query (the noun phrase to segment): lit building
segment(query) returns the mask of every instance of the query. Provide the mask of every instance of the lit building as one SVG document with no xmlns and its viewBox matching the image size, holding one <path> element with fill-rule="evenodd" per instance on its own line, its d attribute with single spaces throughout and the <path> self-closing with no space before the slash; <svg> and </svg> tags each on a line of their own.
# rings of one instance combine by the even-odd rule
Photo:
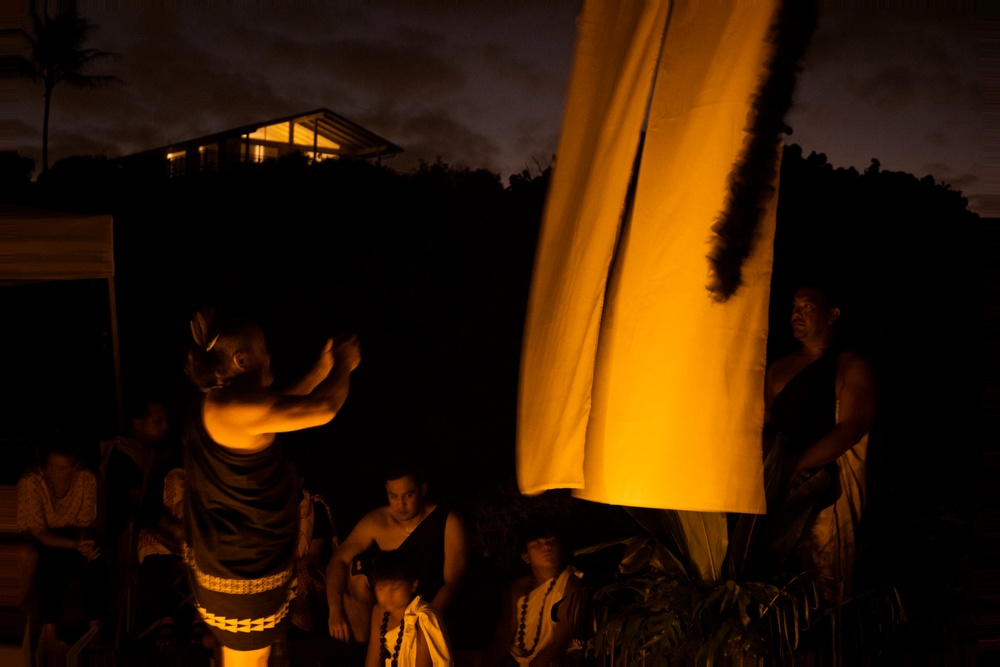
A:
<svg viewBox="0 0 1000 667">
<path fill-rule="evenodd" d="M 171 176 L 202 172 L 225 170 L 244 163 L 257 163 L 298 152 L 312 161 L 331 159 L 369 159 L 377 161 L 398 153 L 403 149 L 357 124 L 327 109 L 319 109 L 313 111 L 247 125 L 119 158 L 124 162 L 162 162 Z"/>
</svg>

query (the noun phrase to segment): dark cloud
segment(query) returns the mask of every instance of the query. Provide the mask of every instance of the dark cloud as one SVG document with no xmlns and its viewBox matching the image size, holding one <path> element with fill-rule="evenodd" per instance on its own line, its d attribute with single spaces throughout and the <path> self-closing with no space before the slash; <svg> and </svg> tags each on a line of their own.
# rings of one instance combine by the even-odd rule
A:
<svg viewBox="0 0 1000 667">
<path fill-rule="evenodd" d="M 561 99 L 572 50 L 573 23 L 578 1 L 535 7 L 529 4 L 429 6 L 325 3 L 314 6 L 230 8 L 120 8 L 80 5 L 100 27 L 94 37 L 94 46 L 124 55 L 114 72 L 129 84 L 120 90 L 56 93 L 50 149 L 53 158 L 75 152 L 103 152 L 113 157 L 252 122 L 326 106 L 407 148 L 406 156 L 396 164 L 441 158 L 451 162 L 509 171 L 508 162 L 551 150 L 561 117 Z"/>
<path fill-rule="evenodd" d="M 25 122 L 23 119 L 12 119 L 0 122 L 0 138 L 6 143 L 13 140 L 17 137 L 24 138 L 40 138 L 41 133 L 36 125 Z M 41 105 L 39 105 L 39 115 L 41 112 Z"/>
<path fill-rule="evenodd" d="M 386 43 L 375 43 L 352 39 L 346 39 L 307 45 L 298 44 L 290 40 L 272 43 L 266 50 L 272 66 L 285 65 L 289 70 L 302 69 L 304 75 L 313 80 L 332 78 L 345 87 L 377 97 L 388 98 L 433 97 L 461 91 L 465 84 L 465 74 L 448 59 L 439 54 L 432 45 L 417 43 L 403 46 Z"/>
<path fill-rule="evenodd" d="M 849 81 L 846 90 L 855 96 L 865 100 L 880 112 L 892 112 L 907 106 L 913 102 L 917 90 L 912 71 L 909 67 L 895 66 L 882 69 L 874 73 L 857 79 L 853 78 Z"/>
<path fill-rule="evenodd" d="M 440 158 L 444 162 L 459 168 L 485 168 L 498 172 L 503 167 L 497 158 L 498 147 L 492 138 L 455 118 L 446 110 L 437 110 L 421 114 L 400 114 L 390 110 L 383 111 L 363 117 L 373 126 L 385 127 L 390 135 L 406 137 L 405 152 L 393 158 L 392 166 L 398 170 L 407 171 L 417 167 L 421 161 L 431 163 Z"/>
<path fill-rule="evenodd" d="M 544 168 L 552 163 L 557 146 L 559 137 L 558 128 L 554 130 L 550 125 L 540 123 L 535 119 L 523 119 L 515 124 L 516 133 L 513 137 L 511 152 L 524 158 L 524 163 L 519 168 L 526 168 L 530 171 L 537 171 L 539 167 Z"/>
<path fill-rule="evenodd" d="M 118 143 L 91 132 L 56 127 L 50 130 L 50 155 L 49 159 L 50 165 L 62 158 L 72 155 L 102 155 L 114 158 L 118 153 Z M 71 146 L 73 150 L 57 150 L 64 146 Z"/>
<path fill-rule="evenodd" d="M 353 90 L 358 97 L 372 96 L 406 98 L 415 95 L 440 95 L 463 88 L 466 75 L 456 63 L 457 59 L 446 51 L 447 40 L 442 34 L 419 26 L 380 25 L 376 10 L 347 12 L 347 17 L 324 7 L 307 17 L 298 12 L 296 25 L 283 11 L 278 22 L 273 21 L 275 12 L 257 11 L 258 18 L 231 40 L 227 48 L 241 51 L 243 66 L 253 68 L 267 76 L 291 77 L 316 83 L 335 81 L 341 88 Z M 306 28 L 302 30 L 291 29 L 294 25 Z"/>
<path fill-rule="evenodd" d="M 849 10 L 827 8 L 821 12 L 819 26 L 808 52 L 796 93 L 796 102 L 787 119 L 795 133 L 789 138 L 807 150 L 826 153 L 833 165 L 864 168 L 875 155 L 886 169 L 909 172 L 919 176 L 930 174 L 937 180 L 954 184 L 961 182 L 964 194 L 986 186 L 983 180 L 961 176 L 976 173 L 983 129 L 978 107 L 979 66 L 975 17 L 968 12 L 857 8 Z"/>
<path fill-rule="evenodd" d="M 804 68 L 807 76 L 819 78 L 854 97 L 856 102 L 871 103 L 888 112 L 918 102 L 940 105 L 968 104 L 975 99 L 978 80 L 975 18 L 967 13 L 889 10 L 849 11 L 829 10 L 820 14 L 820 24 L 808 51 Z M 834 84 L 838 80 L 845 82 L 842 86 Z"/>
<path fill-rule="evenodd" d="M 527 53 L 512 48 L 508 45 L 491 43 L 483 45 L 478 54 L 485 66 L 484 76 L 494 80 L 498 85 L 509 84 L 534 95 L 547 95 L 567 84 L 561 70 L 557 73 L 550 68 L 543 67 L 541 63 L 531 59 Z"/>
<path fill-rule="evenodd" d="M 80 0 L 81 11 L 100 26 L 91 46 L 123 54 L 111 71 L 129 82 L 124 88 L 93 91 L 57 90 L 52 119 L 52 160 L 73 153 L 99 151 L 116 156 L 263 120 L 326 106 L 407 149 L 391 164 L 402 170 L 439 157 L 453 165 L 489 168 L 503 175 L 549 163 L 557 146 L 581 0 L 534 2 L 334 2 L 202 7 L 130 6 L 123 10 L 96 0 Z M 921 12 L 842 10 L 823 8 L 788 121 L 796 130 L 790 140 L 827 155 L 835 165 L 864 167 L 877 155 L 885 168 L 915 173 L 931 169 L 937 179 L 971 188 L 985 187 L 982 181 L 960 180 L 958 175 L 976 173 L 982 127 L 970 116 L 976 105 L 978 67 L 974 20 L 969 16 Z M 39 89 L 25 88 L 17 94 L 11 143 L 37 159 L 41 116 Z"/>
<path fill-rule="evenodd" d="M 120 25 L 107 21 L 111 26 L 127 32 L 127 55 L 110 72 L 127 82 L 123 87 L 98 90 L 57 89 L 53 97 L 51 152 L 56 159 L 63 152 L 89 153 L 98 150 L 112 156 L 152 148 L 179 140 L 224 129 L 231 126 L 288 113 L 285 103 L 275 94 L 266 78 L 255 78 L 252 72 L 230 69 L 208 50 L 191 41 L 188 30 L 175 12 L 148 12 Z M 108 38 L 109 30 L 100 33 Z"/>
</svg>

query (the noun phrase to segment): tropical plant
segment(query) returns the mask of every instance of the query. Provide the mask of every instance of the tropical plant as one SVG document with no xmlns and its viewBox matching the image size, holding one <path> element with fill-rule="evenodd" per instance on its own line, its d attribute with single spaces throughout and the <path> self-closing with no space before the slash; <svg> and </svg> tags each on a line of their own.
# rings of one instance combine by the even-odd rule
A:
<svg viewBox="0 0 1000 667">
<path fill-rule="evenodd" d="M 625 548 L 615 581 L 594 591 L 589 621 L 595 631 L 585 650 L 596 663 L 618 666 L 650 665 L 748 664 L 780 664 L 794 661 L 807 638 L 811 639 L 811 649 L 841 665 L 842 626 L 847 618 L 860 629 L 875 629 L 874 637 L 882 638 L 906 620 L 895 588 L 873 590 L 833 607 L 824 605 L 808 572 L 780 576 L 770 581 L 737 581 L 732 579 L 708 582 L 692 575 L 681 559 L 654 537 L 640 535 L 603 543 L 577 552 L 583 555 L 617 546 Z M 853 644 L 852 653 L 873 652 L 870 640 L 868 645 Z"/>
<path fill-rule="evenodd" d="M 44 105 L 42 151 L 42 172 L 48 171 L 48 145 L 50 108 L 53 89 L 61 83 L 80 88 L 96 88 L 123 82 L 117 77 L 110 75 L 97 75 L 85 74 L 84 70 L 95 62 L 117 58 L 117 54 L 90 48 L 84 48 L 84 44 L 97 27 L 73 11 L 66 11 L 50 17 L 47 13 L 33 15 L 33 34 L 29 36 L 30 48 L 30 58 L 25 63 L 24 74 L 36 82 L 41 81 L 44 87 Z"/>
</svg>

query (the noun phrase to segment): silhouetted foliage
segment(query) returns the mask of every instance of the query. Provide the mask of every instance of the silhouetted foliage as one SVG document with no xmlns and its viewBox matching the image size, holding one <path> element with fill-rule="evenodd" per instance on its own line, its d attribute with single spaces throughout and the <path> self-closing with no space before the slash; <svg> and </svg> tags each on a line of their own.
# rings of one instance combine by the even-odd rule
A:
<svg viewBox="0 0 1000 667">
<path fill-rule="evenodd" d="M 48 13 L 33 13 L 33 31 L 29 37 L 30 51 L 23 74 L 35 81 L 41 81 L 44 89 L 44 101 L 42 160 L 42 172 L 48 171 L 48 128 L 52 93 L 56 85 L 61 84 L 84 88 L 94 88 L 123 82 L 115 76 L 86 74 L 84 70 L 95 62 L 115 58 L 116 54 L 91 48 L 85 48 L 84 44 L 97 27 L 71 9 L 49 17 Z"/>
<path fill-rule="evenodd" d="M 106 211 L 108 203 L 113 194 L 109 189 L 114 187 L 117 180 L 116 174 L 120 169 L 120 165 L 103 156 L 72 156 L 57 161 L 49 170 L 39 175 L 38 186 L 43 193 L 52 193 L 46 200 L 61 208 L 70 208 L 81 213 L 98 213 Z"/>
<path fill-rule="evenodd" d="M 24 200 L 31 181 L 31 177 L 34 170 L 34 161 L 29 158 L 22 156 L 16 151 L 0 151 L 0 203 L 9 203 Z"/>
<path fill-rule="evenodd" d="M 880 408 L 870 447 L 868 497 L 858 571 L 859 586 L 896 585 L 910 619 L 908 638 L 916 646 L 949 643 L 971 631 L 969 547 L 972 535 L 974 472 L 980 455 L 979 394 L 981 384 L 982 322 L 981 223 L 960 193 L 929 178 L 882 170 L 877 159 L 862 175 L 853 169 L 833 169 L 822 154 L 803 155 L 798 146 L 787 148 L 782 168 L 771 307 L 770 359 L 787 351 L 792 343 L 787 319 L 793 290 L 802 282 L 817 280 L 838 285 L 846 298 L 843 338 L 871 358 L 879 387 Z"/>
</svg>

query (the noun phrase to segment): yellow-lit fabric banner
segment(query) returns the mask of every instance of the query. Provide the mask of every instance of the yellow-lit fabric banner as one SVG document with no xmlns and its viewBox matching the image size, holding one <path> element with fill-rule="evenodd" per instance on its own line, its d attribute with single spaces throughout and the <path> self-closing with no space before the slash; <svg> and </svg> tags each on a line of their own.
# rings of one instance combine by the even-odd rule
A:
<svg viewBox="0 0 1000 667">
<path fill-rule="evenodd" d="M 743 148 L 753 99 L 772 49 L 766 38 L 776 2 L 735 3 L 587 0 L 579 21 L 577 47 L 561 139 L 537 252 L 522 355 L 518 424 L 517 463 L 519 487 L 528 495 L 555 488 L 572 488 L 578 497 L 611 504 L 702 511 L 764 512 L 761 443 L 767 316 L 776 198 L 769 201 L 752 254 L 743 267 L 743 285 L 729 301 L 718 303 L 707 289 L 713 226 L 726 206 L 727 180 Z M 623 225 L 622 212 L 647 108 L 648 118 L 631 219 Z"/>
</svg>

